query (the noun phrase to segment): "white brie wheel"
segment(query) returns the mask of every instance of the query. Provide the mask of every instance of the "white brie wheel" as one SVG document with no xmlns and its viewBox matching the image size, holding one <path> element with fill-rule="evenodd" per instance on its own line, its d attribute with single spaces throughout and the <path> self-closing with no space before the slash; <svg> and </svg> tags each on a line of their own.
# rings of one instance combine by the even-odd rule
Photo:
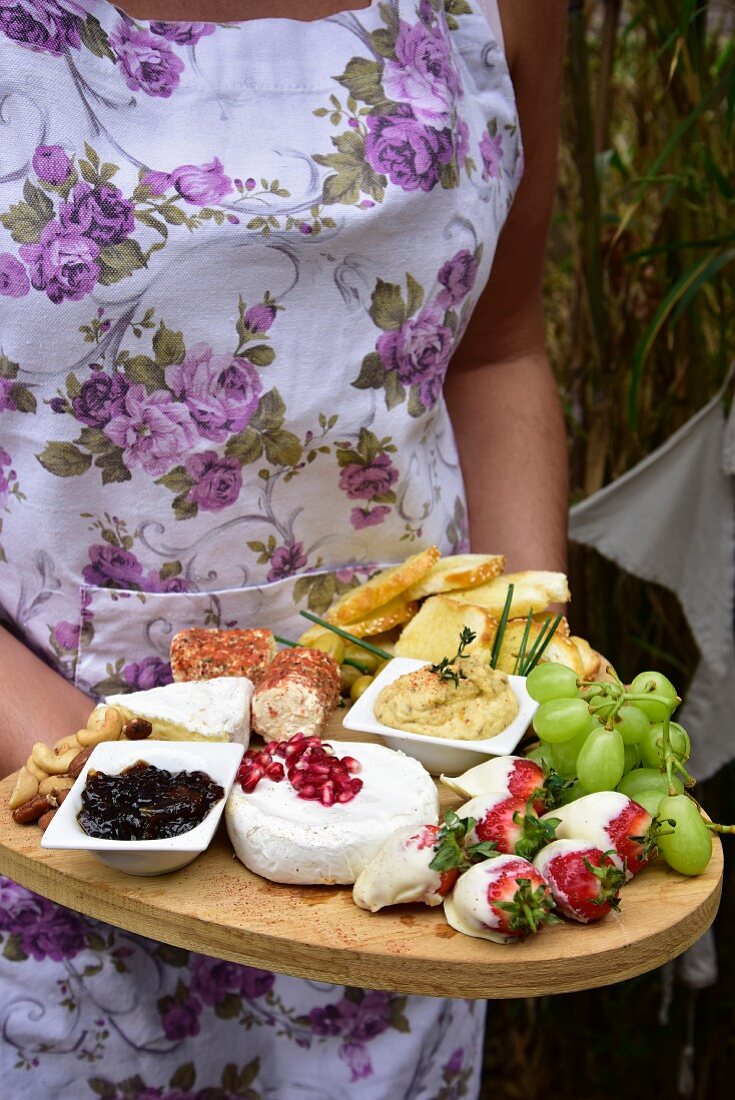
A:
<svg viewBox="0 0 735 1100">
<path fill-rule="evenodd" d="M 271 881 L 290 884 L 351 884 L 394 832 L 403 827 L 438 823 L 438 798 L 434 782 L 419 761 L 377 744 L 326 741 L 340 757 L 350 756 L 360 761 L 363 787 L 352 801 L 327 807 L 318 802 L 299 798 L 287 779 L 277 782 L 265 778 L 247 795 L 236 781 L 224 809 L 228 832 L 236 854 L 248 869 Z"/>
</svg>

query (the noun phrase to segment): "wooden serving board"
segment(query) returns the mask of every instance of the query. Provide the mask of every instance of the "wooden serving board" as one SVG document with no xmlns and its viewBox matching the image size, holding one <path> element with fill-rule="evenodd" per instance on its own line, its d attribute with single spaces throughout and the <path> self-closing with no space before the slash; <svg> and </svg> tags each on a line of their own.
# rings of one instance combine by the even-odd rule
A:
<svg viewBox="0 0 735 1100">
<path fill-rule="evenodd" d="M 138 878 L 111 870 L 90 853 L 41 850 L 37 827 L 15 825 L 6 806 L 15 777 L 0 782 L 0 872 L 49 899 L 127 930 L 205 954 L 314 980 L 423 995 L 497 999 L 547 995 L 612 984 L 659 966 L 680 954 L 705 932 L 715 917 L 722 886 L 723 852 L 717 837 L 709 869 L 696 879 L 679 875 L 660 863 L 647 868 L 623 889 L 620 911 L 589 927 L 571 923 L 547 928 L 519 945 L 506 946 L 463 936 L 445 923 L 442 907 L 400 906 L 374 915 L 353 905 L 350 887 L 302 887 L 272 884 L 250 873 L 235 858 L 223 825 L 209 850 L 181 871 L 155 878 Z M 341 731 L 341 718 L 335 718 L 329 736 L 358 741 L 361 735 Z M 442 807 L 456 806 L 461 801 L 442 787 Z"/>
</svg>

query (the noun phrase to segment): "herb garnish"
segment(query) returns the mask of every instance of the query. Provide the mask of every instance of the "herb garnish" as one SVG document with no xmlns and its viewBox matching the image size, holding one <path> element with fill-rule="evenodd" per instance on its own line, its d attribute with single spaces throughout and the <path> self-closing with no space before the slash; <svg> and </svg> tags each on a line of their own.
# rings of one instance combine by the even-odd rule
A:
<svg viewBox="0 0 735 1100">
<path fill-rule="evenodd" d="M 457 652 L 453 658 L 444 658 L 437 664 L 431 666 L 430 671 L 437 674 L 441 679 L 454 682 L 455 688 L 459 687 L 460 679 L 467 679 L 461 669 L 454 670 L 451 666 L 460 659 L 464 659 L 469 655 L 464 653 L 464 649 L 476 639 L 476 633 L 467 627 L 463 627 L 460 636 L 459 646 Z"/>
</svg>

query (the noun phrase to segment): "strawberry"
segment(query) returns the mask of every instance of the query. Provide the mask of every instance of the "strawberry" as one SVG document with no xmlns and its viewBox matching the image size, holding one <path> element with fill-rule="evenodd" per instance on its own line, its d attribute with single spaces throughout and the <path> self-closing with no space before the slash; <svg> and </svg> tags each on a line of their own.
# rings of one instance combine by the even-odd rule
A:
<svg viewBox="0 0 735 1100">
<path fill-rule="evenodd" d="M 533 809 L 539 816 L 545 810 L 557 804 L 560 790 L 565 786 L 565 781 L 552 770 L 546 770 L 532 760 L 515 756 L 499 756 L 486 761 L 455 778 L 441 776 L 443 783 L 464 797 L 471 798 L 487 793 L 502 792 L 520 799 L 526 804 L 533 799 Z"/>
<path fill-rule="evenodd" d="M 539 930 L 545 924 L 559 923 L 553 911 L 554 902 L 549 885 L 539 871 L 526 859 L 506 854 L 489 859 L 472 867 L 460 876 L 453 893 L 444 900 L 445 913 L 448 923 L 458 931 L 471 936 L 493 940 L 500 943 L 516 942 Z"/>
<path fill-rule="evenodd" d="M 552 812 L 558 821 L 556 832 L 558 839 L 570 839 L 587 841 L 603 851 L 614 850 L 613 860 L 625 870 L 628 880 L 640 871 L 656 854 L 656 836 L 659 825 L 644 808 L 622 793 L 615 791 L 605 791 L 589 794 Z M 548 813 L 542 820 L 551 819 Z"/>
<path fill-rule="evenodd" d="M 554 819 L 547 816 L 543 821 L 524 800 L 502 793 L 480 795 L 459 808 L 459 815 L 464 818 L 471 817 L 475 819 L 474 827 L 468 831 L 467 838 L 472 842 L 491 842 L 495 844 L 499 852 L 518 855 L 530 860 L 541 848 L 554 839 Z"/>
<path fill-rule="evenodd" d="M 553 842 L 544 848 L 534 859 L 534 865 L 549 883 L 558 910 L 566 916 L 583 923 L 588 923 L 599 920 L 612 910 L 619 908 L 619 892 L 625 881 L 625 873 L 616 866 L 610 852 L 604 852 L 588 842 L 570 839 L 561 839 Z"/>
<path fill-rule="evenodd" d="M 394 833 L 358 876 L 353 889 L 353 899 L 357 905 L 375 912 L 387 905 L 414 902 L 422 902 L 431 906 L 438 905 L 453 887 L 461 870 L 470 866 L 472 862 L 493 853 L 494 845 L 482 843 L 467 846 L 466 835 L 474 824 L 473 819 L 463 820 L 451 811 L 447 811 L 443 826 L 425 825 L 416 830 L 416 826 L 409 826 Z"/>
</svg>

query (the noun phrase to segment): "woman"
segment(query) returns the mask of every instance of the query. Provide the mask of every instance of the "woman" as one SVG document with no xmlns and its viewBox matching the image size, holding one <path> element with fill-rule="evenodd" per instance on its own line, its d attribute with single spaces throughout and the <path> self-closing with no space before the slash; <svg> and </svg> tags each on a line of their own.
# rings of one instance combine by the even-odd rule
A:
<svg viewBox="0 0 735 1100">
<path fill-rule="evenodd" d="M 124 14 L 105 0 L 0 0 L 0 80 L 6 137 L 0 167 L 0 546 L 0 598 L 12 631 L 1 631 L 4 773 L 20 765 L 39 736 L 50 742 L 82 725 L 95 696 L 167 682 L 169 635 L 184 625 L 264 625 L 297 635 L 301 607 L 318 611 L 369 571 L 425 545 L 506 552 L 511 568 L 563 568 L 566 509 L 565 446 L 559 403 L 543 348 L 539 282 L 554 179 L 563 18 L 562 4 L 501 4 L 503 51 L 497 8 L 472 0 L 399 0 L 341 11 L 339 0 L 263 0 L 255 19 L 240 0 L 126 0 Z M 6 882 L 0 897 L 3 1076 L 14 1100 L 51 1088 L 57 1097 L 304 1096 L 445 1097 L 477 1094 L 483 1006 L 328 987 L 189 955 L 80 918 Z"/>
</svg>

